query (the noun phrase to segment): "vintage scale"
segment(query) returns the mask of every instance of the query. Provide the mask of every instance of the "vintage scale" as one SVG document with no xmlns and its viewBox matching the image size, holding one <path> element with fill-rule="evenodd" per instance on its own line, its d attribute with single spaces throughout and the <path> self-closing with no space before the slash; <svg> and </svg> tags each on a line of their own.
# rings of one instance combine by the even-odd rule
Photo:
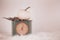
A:
<svg viewBox="0 0 60 40">
<path fill-rule="evenodd" d="M 27 9 L 23 9 L 19 10 L 18 16 L 13 18 L 5 18 L 4 16 L 4 18 L 12 21 L 12 35 L 16 35 L 16 34 L 20 35 L 24 35 L 32 33 L 31 32 L 31 20 L 29 20 L 30 18 L 29 13 L 30 12 L 26 10 L 30 8 L 30 7 L 25 8 Z"/>
</svg>

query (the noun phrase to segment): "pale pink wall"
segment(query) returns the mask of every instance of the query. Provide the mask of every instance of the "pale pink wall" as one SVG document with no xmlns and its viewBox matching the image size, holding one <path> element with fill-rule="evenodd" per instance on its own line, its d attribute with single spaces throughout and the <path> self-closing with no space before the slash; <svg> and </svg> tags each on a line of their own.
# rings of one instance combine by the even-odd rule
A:
<svg viewBox="0 0 60 40">
<path fill-rule="evenodd" d="M 2 10 L 1 8 L 2 12 L 1 10 L 2 13 L 0 13 L 0 31 L 5 32 L 11 33 L 11 21 L 6 20 L 1 17 L 12 17 L 16 16 L 17 13 L 19 9 L 24 8 L 28 7 L 26 6 L 31 6 L 31 7 L 30 11 L 32 16 L 31 15 L 32 19 L 32 31 L 33 33 L 42 32 L 59 32 L 60 30 L 60 1 L 58 0 L 2 0 Z"/>
</svg>

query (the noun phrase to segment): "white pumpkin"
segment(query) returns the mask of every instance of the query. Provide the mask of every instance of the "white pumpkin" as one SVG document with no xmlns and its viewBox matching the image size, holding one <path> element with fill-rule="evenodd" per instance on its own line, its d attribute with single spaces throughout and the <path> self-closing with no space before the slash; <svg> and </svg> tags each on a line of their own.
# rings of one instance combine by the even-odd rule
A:
<svg viewBox="0 0 60 40">
<path fill-rule="evenodd" d="M 23 10 L 25 9 L 20 9 L 17 16 L 18 16 L 19 19 L 29 19 L 30 17 L 30 12 L 28 11 Z"/>
</svg>

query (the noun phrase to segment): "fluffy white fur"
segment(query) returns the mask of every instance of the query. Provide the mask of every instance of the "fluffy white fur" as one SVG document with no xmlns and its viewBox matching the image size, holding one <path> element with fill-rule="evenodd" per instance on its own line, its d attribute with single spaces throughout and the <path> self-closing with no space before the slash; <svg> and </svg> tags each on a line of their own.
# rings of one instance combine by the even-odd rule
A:
<svg viewBox="0 0 60 40">
<path fill-rule="evenodd" d="M 56 33 L 45 32 L 41 32 L 37 34 L 24 35 L 23 37 L 23 35 L 19 36 L 19 35 L 12 36 L 8 36 L 0 34 L 0 38 L 2 38 L 0 40 L 60 40 L 60 31 L 59 33 L 55 32 Z"/>
<path fill-rule="evenodd" d="M 12 37 L 7 40 L 40 40 L 38 36 L 32 35 L 27 35 L 23 36 L 22 34 L 22 36 L 16 35 Z"/>
</svg>

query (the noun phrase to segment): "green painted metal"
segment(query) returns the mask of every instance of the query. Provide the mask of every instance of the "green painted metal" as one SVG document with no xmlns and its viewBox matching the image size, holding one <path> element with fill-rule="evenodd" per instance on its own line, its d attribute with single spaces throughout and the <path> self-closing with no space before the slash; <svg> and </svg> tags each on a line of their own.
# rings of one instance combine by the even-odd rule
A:
<svg viewBox="0 0 60 40">
<path fill-rule="evenodd" d="M 21 22 L 23 22 L 27 24 L 29 29 L 29 32 L 26 34 L 30 34 L 32 31 L 31 32 L 32 29 L 31 24 L 31 20 L 15 20 L 13 21 L 12 22 L 12 35 L 16 35 L 17 34 L 16 29 L 16 25 Z"/>
</svg>

